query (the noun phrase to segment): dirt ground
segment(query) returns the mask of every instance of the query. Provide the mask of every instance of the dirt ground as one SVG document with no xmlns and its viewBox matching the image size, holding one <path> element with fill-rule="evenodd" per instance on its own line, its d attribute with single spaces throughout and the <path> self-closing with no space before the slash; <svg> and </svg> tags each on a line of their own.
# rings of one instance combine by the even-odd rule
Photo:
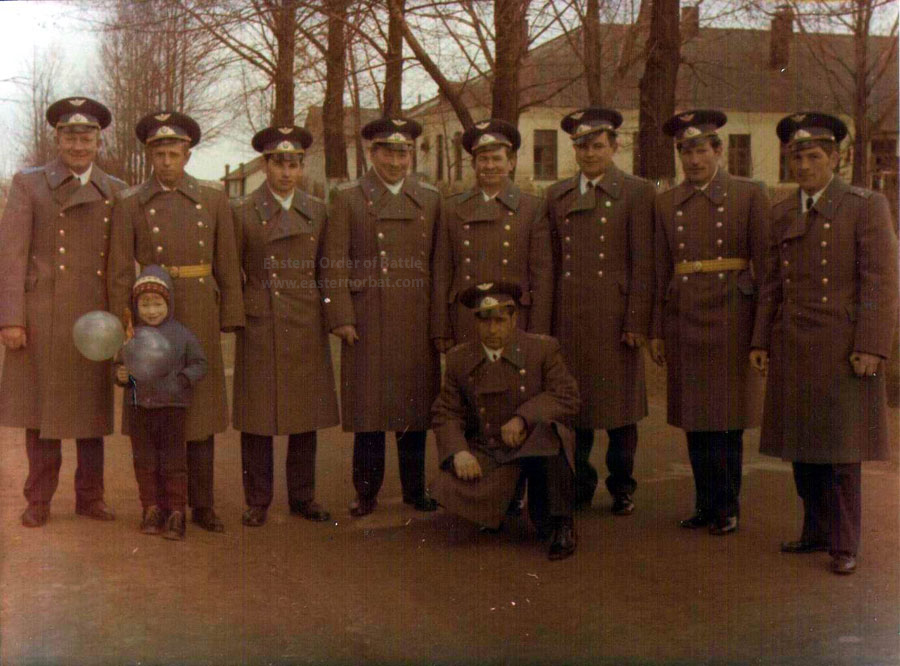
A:
<svg viewBox="0 0 900 666">
<path fill-rule="evenodd" d="M 798 536 L 802 517 L 788 464 L 758 455 L 758 430 L 746 433 L 741 527 L 735 535 L 719 538 L 678 528 L 676 522 L 692 512 L 693 486 L 682 432 L 665 425 L 665 401 L 660 374 L 650 371 L 650 416 L 640 424 L 635 515 L 624 518 L 612 516 L 605 492 L 598 491 L 593 506 L 575 517 L 581 543 L 574 558 L 552 563 L 524 520 L 512 521 L 500 535 L 482 534 L 473 526 L 443 512 L 420 514 L 401 503 L 395 453 L 390 442 L 385 484 L 376 513 L 362 519 L 349 518 L 351 436 L 335 428 L 320 433 L 317 495 L 334 516 L 330 523 L 313 524 L 288 514 L 283 472 L 286 439 L 276 438 L 276 494 L 266 527 L 253 529 L 241 527 L 242 500 L 239 439 L 233 430 L 216 437 L 216 505 L 227 526 L 224 534 L 209 534 L 189 524 L 186 542 L 176 543 L 138 533 L 140 511 L 128 440 L 120 435 L 106 439 L 106 497 L 119 518 L 113 523 L 98 523 L 74 515 L 74 444 L 66 441 L 61 479 L 48 526 L 30 531 L 19 524 L 26 465 L 22 431 L 0 428 L 0 664 L 645 664 L 897 664 L 900 659 L 898 577 L 898 471 L 893 463 L 870 463 L 863 466 L 863 533 L 858 574 L 841 578 L 827 572 L 828 554 L 789 556 L 778 553 L 778 542 Z M 592 457 L 602 474 L 605 437 L 601 435 Z M 428 475 L 437 474 L 433 444 L 429 441 Z"/>
</svg>

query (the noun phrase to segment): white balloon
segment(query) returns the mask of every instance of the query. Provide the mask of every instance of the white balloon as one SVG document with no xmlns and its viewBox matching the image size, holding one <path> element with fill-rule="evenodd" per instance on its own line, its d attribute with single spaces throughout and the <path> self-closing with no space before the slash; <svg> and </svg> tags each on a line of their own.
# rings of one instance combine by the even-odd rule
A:
<svg viewBox="0 0 900 666">
<path fill-rule="evenodd" d="M 75 346 L 83 356 L 92 361 L 104 361 L 112 358 L 120 348 L 126 337 L 120 319 L 109 312 L 97 310 L 86 313 L 77 319 L 73 327 L 72 335 Z"/>
</svg>

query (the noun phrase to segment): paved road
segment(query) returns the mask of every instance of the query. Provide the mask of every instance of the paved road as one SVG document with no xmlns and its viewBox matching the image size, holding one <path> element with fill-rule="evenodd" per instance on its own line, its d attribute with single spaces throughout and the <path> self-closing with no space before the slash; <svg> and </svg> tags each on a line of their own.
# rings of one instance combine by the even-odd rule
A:
<svg viewBox="0 0 900 666">
<path fill-rule="evenodd" d="M 102 524 L 74 516 L 74 447 L 66 442 L 60 487 L 46 528 L 29 531 L 18 524 L 26 466 L 21 432 L 0 430 L 0 664 L 283 664 L 306 663 L 548 664 L 729 663 L 778 664 L 897 664 L 900 653 L 898 587 L 898 474 L 893 464 L 864 465 L 863 549 L 858 574 L 841 579 L 827 572 L 828 555 L 783 556 L 777 542 L 798 535 L 801 516 L 788 465 L 757 455 L 757 432 L 747 433 L 741 529 L 722 539 L 678 529 L 675 521 L 691 512 L 693 489 L 682 433 L 665 425 L 660 376 L 651 372 L 651 415 L 641 423 L 637 470 L 637 512 L 627 519 L 610 515 L 607 496 L 597 493 L 593 507 L 577 516 L 580 545 L 575 558 L 552 564 L 523 521 L 512 522 L 501 535 L 480 534 L 473 526 L 443 513 L 422 515 L 401 504 L 395 452 L 390 450 L 380 510 L 364 519 L 349 519 L 351 437 L 334 428 L 321 434 L 318 497 L 334 514 L 332 523 L 312 524 L 288 514 L 282 474 L 268 524 L 260 529 L 243 528 L 238 435 L 231 431 L 217 439 L 216 496 L 227 532 L 216 536 L 191 527 L 183 544 L 139 534 L 140 510 L 127 439 L 116 435 L 107 442 L 107 498 L 119 515 L 116 523 Z M 286 443 L 278 438 L 276 448 L 279 471 Z M 435 474 L 434 449 L 429 443 L 429 470 Z M 604 437 L 593 459 L 602 465 Z"/>
</svg>

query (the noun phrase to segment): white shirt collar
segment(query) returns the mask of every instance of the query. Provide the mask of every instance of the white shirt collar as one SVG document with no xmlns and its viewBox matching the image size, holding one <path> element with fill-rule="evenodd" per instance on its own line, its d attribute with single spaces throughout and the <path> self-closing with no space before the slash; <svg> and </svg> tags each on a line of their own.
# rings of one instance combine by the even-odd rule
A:
<svg viewBox="0 0 900 666">
<path fill-rule="evenodd" d="M 176 188 L 172 188 L 168 187 L 161 182 L 157 176 L 157 181 L 162 190 L 168 192 L 168 191 L 172 191 Z"/>
<path fill-rule="evenodd" d="M 801 200 L 801 213 L 805 213 L 808 212 L 807 203 L 807 199 L 811 197 L 813 201 L 812 203 L 813 207 L 817 201 L 828 187 L 832 181 L 834 176 L 832 176 L 824 187 L 815 193 L 811 195 L 806 194 L 802 189 L 800 190 Z"/>
<path fill-rule="evenodd" d="M 493 195 L 489 195 L 483 190 L 481 190 L 482 195 L 485 201 L 489 201 L 498 197 L 499 192 Z"/>
<path fill-rule="evenodd" d="M 498 360 L 502 355 L 503 349 L 491 349 L 487 347 L 482 343 L 482 346 L 487 356 L 490 361 L 494 361 Z"/>
<path fill-rule="evenodd" d="M 290 194 L 286 197 L 282 197 L 277 194 L 269 187 L 269 190 L 274 199 L 279 203 L 284 210 L 289 210 L 291 206 L 294 195 L 293 189 Z"/>
<path fill-rule="evenodd" d="M 92 171 L 93 163 L 91 163 L 87 169 L 83 173 L 79 174 L 72 172 L 73 177 L 80 180 L 82 186 L 86 185 L 90 180 L 91 175 Z"/>
<path fill-rule="evenodd" d="M 700 191 L 705 191 L 716 177 L 718 173 L 718 167 L 717 167 L 712 176 L 703 186 L 696 188 Z"/>
<path fill-rule="evenodd" d="M 588 179 L 586 175 L 582 171 L 580 179 L 580 190 L 581 194 L 585 194 L 589 188 L 589 184 L 596 187 L 603 178 L 603 174 L 600 175 L 593 179 Z"/>
<path fill-rule="evenodd" d="M 405 178 L 401 180 L 394 184 L 388 184 L 379 174 L 376 169 L 372 169 L 375 173 L 375 174 L 382 183 L 393 195 L 397 195 L 401 190 L 404 184 Z"/>
</svg>

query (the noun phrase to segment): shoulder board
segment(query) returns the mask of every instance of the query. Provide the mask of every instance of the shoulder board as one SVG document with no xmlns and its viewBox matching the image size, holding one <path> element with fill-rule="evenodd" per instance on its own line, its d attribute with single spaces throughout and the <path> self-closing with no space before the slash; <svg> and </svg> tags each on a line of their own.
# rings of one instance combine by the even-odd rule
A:
<svg viewBox="0 0 900 666">
<path fill-rule="evenodd" d="M 348 181 L 336 185 L 334 189 L 338 191 L 345 191 L 351 189 L 355 187 L 359 184 L 358 180 L 354 180 Z"/>
<path fill-rule="evenodd" d="M 202 187 L 206 187 L 220 191 L 224 191 L 224 185 L 221 181 L 213 180 L 202 180 L 198 179 L 197 181 L 198 185 Z"/>
<path fill-rule="evenodd" d="M 252 193 L 250 194 L 244 195 L 230 200 L 230 204 L 232 208 L 237 208 L 245 206 L 252 202 Z"/>
<path fill-rule="evenodd" d="M 792 198 L 797 195 L 795 191 L 790 191 L 788 192 L 781 192 L 777 194 L 772 204 L 773 210 L 776 208 L 780 208 L 788 204 Z"/>
<path fill-rule="evenodd" d="M 115 184 L 121 185 L 123 188 L 127 187 L 127 183 L 123 180 L 109 174 L 106 174 L 107 178 Z"/>
<path fill-rule="evenodd" d="M 322 199 L 314 195 L 299 189 L 295 191 L 301 198 L 308 202 L 315 204 L 326 205 L 326 202 Z"/>
<path fill-rule="evenodd" d="M 431 184 L 427 182 L 420 180 L 416 180 L 417 185 L 424 189 L 432 191 L 438 193 L 440 192 L 438 188 Z"/>
<path fill-rule="evenodd" d="M 143 187 L 144 183 L 140 183 L 119 191 L 116 196 L 121 199 L 124 199 L 134 195 Z"/>
<path fill-rule="evenodd" d="M 547 189 L 547 197 L 555 199 L 561 197 L 564 193 L 577 186 L 577 180 L 573 177 L 556 182 Z"/>
<path fill-rule="evenodd" d="M 37 173 L 45 171 L 45 165 L 37 166 L 23 168 L 20 172 L 21 174 L 26 175 L 34 173 Z"/>
<path fill-rule="evenodd" d="M 868 189 L 856 186 L 850 186 L 849 191 L 855 195 L 867 199 L 873 196 L 874 192 Z"/>
<path fill-rule="evenodd" d="M 461 353 L 471 345 L 471 342 L 462 342 L 457 344 L 445 353 L 449 356 L 451 355 L 455 356 Z"/>
<path fill-rule="evenodd" d="M 533 333 L 528 333 L 532 337 L 540 340 L 547 341 L 556 342 L 556 338 L 550 335 L 545 334 Z"/>
<path fill-rule="evenodd" d="M 748 183 L 755 183 L 760 182 L 751 178 L 729 174 L 729 178 L 734 181 Z"/>
</svg>

